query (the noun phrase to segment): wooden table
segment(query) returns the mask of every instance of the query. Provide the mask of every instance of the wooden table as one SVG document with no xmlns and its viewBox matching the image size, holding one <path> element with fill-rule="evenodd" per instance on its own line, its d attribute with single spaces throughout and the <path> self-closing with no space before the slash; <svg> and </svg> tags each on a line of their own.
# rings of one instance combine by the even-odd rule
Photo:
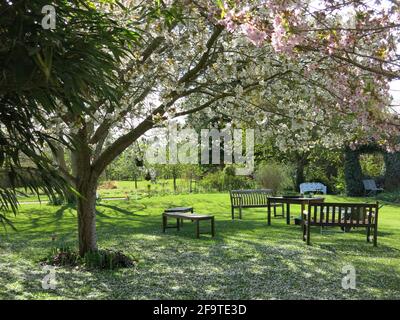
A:
<svg viewBox="0 0 400 320">
<path fill-rule="evenodd" d="M 279 196 L 281 197 L 268 197 L 268 203 L 267 201 L 268 211 L 268 225 L 272 224 L 271 223 L 271 209 L 272 203 L 279 203 L 286 204 L 286 222 L 289 226 L 290 222 L 290 204 L 300 204 L 301 206 L 301 212 L 302 214 L 305 209 L 306 205 L 313 203 L 319 203 L 324 202 L 324 198 L 323 197 L 319 197 L 307 198 L 301 197 L 297 198 L 293 197 L 285 197 Z"/>
<path fill-rule="evenodd" d="M 210 215 L 199 214 L 193 213 L 188 213 L 168 212 L 164 212 L 162 216 L 163 224 L 163 231 L 165 234 L 165 229 L 168 228 L 177 228 L 178 232 L 180 229 L 180 220 L 184 220 L 183 219 L 195 221 L 196 225 L 196 237 L 199 238 L 200 234 L 200 226 L 199 224 L 200 220 L 211 220 L 211 233 L 213 238 L 215 235 L 215 223 L 214 216 Z M 176 221 L 176 225 L 172 225 L 168 226 L 168 218 L 176 218 L 177 222 Z"/>
</svg>

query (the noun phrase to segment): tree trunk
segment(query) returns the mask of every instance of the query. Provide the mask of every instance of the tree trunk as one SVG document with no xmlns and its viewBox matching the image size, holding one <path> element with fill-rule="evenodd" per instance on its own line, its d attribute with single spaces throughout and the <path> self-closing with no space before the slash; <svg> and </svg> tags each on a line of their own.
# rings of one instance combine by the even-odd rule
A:
<svg viewBox="0 0 400 320">
<path fill-rule="evenodd" d="M 96 220 L 96 196 L 97 182 L 90 181 L 89 183 L 81 185 L 83 186 L 77 189 L 81 195 L 77 200 L 78 223 L 79 245 L 79 252 L 82 257 L 88 252 L 97 250 Z"/>
<path fill-rule="evenodd" d="M 300 185 L 302 183 L 305 181 L 304 171 L 305 165 L 303 161 L 304 160 L 298 160 L 296 166 L 296 186 L 295 186 L 297 191 L 299 191 Z"/>
<path fill-rule="evenodd" d="M 177 178 L 175 174 L 173 176 L 173 186 L 175 194 L 177 191 L 177 185 L 176 180 Z"/>
<path fill-rule="evenodd" d="M 76 198 L 77 204 L 78 225 L 79 251 L 80 256 L 84 256 L 87 252 L 96 251 L 97 249 L 96 222 L 96 194 L 99 175 L 94 173 L 91 164 L 91 150 L 87 142 L 87 132 L 85 126 L 78 134 L 78 139 L 79 143 L 73 153 L 72 157 L 74 170 L 76 173 L 76 188 L 80 195 Z"/>
</svg>

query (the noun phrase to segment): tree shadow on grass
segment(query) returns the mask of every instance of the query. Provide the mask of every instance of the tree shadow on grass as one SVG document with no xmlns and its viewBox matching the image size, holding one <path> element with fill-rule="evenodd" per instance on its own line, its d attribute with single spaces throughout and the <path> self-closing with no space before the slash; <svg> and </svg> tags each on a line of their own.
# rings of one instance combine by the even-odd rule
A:
<svg viewBox="0 0 400 320">
<path fill-rule="evenodd" d="M 273 219 L 270 227 L 258 216 L 249 215 L 242 220 L 231 220 L 226 212 L 216 218 L 216 237 L 212 238 L 208 235 L 202 235 L 200 239 L 195 239 L 195 225 L 188 220 L 180 232 L 170 228 L 164 236 L 161 230 L 161 215 L 142 216 L 128 212 L 114 222 L 115 216 L 99 216 L 101 239 L 113 240 L 106 245 L 120 249 L 123 242 L 125 253 L 141 252 L 138 268 L 115 271 L 76 271 L 63 268 L 57 275 L 58 289 L 50 293 L 54 297 L 73 299 L 81 298 L 120 299 L 312 299 L 396 298 L 396 286 L 400 281 L 400 276 L 394 267 L 375 260 L 376 257 L 399 258 L 399 250 L 379 244 L 378 249 L 367 243 L 361 234 L 344 234 L 341 238 L 318 235 L 319 230 L 312 229 L 312 246 L 307 246 L 301 239 L 301 228 L 293 225 L 287 226 L 283 219 Z M 357 283 L 358 289 L 354 291 L 341 289 L 341 269 L 349 260 L 355 266 L 360 278 Z M 33 293 L 40 296 L 43 291 L 40 286 L 40 282 L 36 285 L 31 284 L 32 279 L 17 277 L 9 273 L 10 281 L 21 283 L 21 288 L 10 289 L 6 295 L 10 298 L 17 297 L 23 292 Z M 0 278 L 7 276 L 7 272 L 0 269 Z M 201 224 L 205 230 L 209 229 L 209 223 Z M 131 237 L 135 234 L 144 234 L 146 237 Z M 46 245 L 43 240 L 34 245 Z"/>
<path fill-rule="evenodd" d="M 191 241 L 173 241 L 165 242 L 160 246 L 159 239 L 147 241 L 143 249 L 146 253 L 137 269 L 130 269 L 123 271 L 99 271 L 93 270 L 86 273 L 72 272 L 59 276 L 62 293 L 55 293 L 71 299 L 94 297 L 108 299 L 314 299 L 395 298 L 396 285 L 400 280 L 399 276 L 392 267 L 376 262 L 372 268 L 367 262 L 359 261 L 355 266 L 360 275 L 356 290 L 344 290 L 341 286 L 342 274 L 341 269 L 345 261 L 335 258 L 334 254 L 325 252 L 314 247 L 290 248 L 269 243 L 257 243 L 245 240 L 235 244 L 227 243 L 221 239 L 214 245 L 208 245 L 203 241 L 197 246 Z M 88 288 L 87 293 L 80 292 L 76 282 Z"/>
<path fill-rule="evenodd" d="M 64 216 L 65 211 L 68 209 L 72 209 L 76 210 L 76 206 L 73 204 L 65 204 L 58 208 L 54 215 L 55 215 L 56 220 L 61 220 Z"/>
<path fill-rule="evenodd" d="M 134 216 L 147 216 L 149 215 L 135 214 L 135 212 L 139 212 L 143 211 L 147 209 L 147 207 L 145 204 L 141 204 L 141 207 L 136 210 L 129 209 L 129 210 L 121 208 L 121 207 L 114 205 L 107 204 L 101 203 L 103 204 L 97 204 L 97 207 L 102 207 L 106 208 L 111 209 L 119 213 L 121 213 L 125 215 Z"/>
</svg>

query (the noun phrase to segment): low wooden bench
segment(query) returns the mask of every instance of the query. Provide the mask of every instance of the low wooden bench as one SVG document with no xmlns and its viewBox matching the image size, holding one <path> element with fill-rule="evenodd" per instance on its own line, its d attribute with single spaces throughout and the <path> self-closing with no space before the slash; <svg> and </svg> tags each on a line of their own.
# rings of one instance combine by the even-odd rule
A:
<svg viewBox="0 0 400 320">
<path fill-rule="evenodd" d="M 373 245 L 377 247 L 378 216 L 379 206 L 378 201 L 375 204 L 361 203 L 315 203 L 309 204 L 307 211 L 302 213 L 303 239 L 309 246 L 310 242 L 310 226 L 329 227 L 340 227 L 345 230 L 358 227 L 365 227 L 367 230 L 367 242 L 370 242 L 371 232 L 373 232 Z"/>
<path fill-rule="evenodd" d="M 231 208 L 232 220 L 234 217 L 235 209 L 239 209 L 239 218 L 242 219 L 242 208 L 268 208 L 268 197 L 272 195 L 272 189 L 248 189 L 246 190 L 231 190 L 230 193 L 231 204 Z M 278 216 L 276 210 L 276 207 L 279 206 L 282 208 L 282 214 L 278 215 L 284 217 L 284 205 L 271 202 L 270 205 L 274 210 L 274 217 Z"/>
<path fill-rule="evenodd" d="M 214 216 L 210 215 L 207 215 L 192 213 L 166 212 L 164 212 L 162 216 L 163 224 L 163 232 L 165 233 L 166 228 L 175 228 L 179 231 L 181 226 L 180 221 L 185 220 L 191 220 L 195 222 L 196 224 L 196 237 L 199 238 L 200 236 L 200 221 L 203 220 L 210 220 L 211 222 L 211 234 L 213 238 L 215 235 L 215 223 Z M 168 218 L 174 218 L 178 221 L 176 221 L 176 225 L 168 225 Z"/>
<path fill-rule="evenodd" d="M 172 213 L 170 212 L 179 213 L 186 213 L 188 212 L 192 213 L 194 212 L 193 207 L 172 207 L 167 209 L 166 210 L 165 208 L 164 213 Z M 180 220 L 181 226 L 183 226 L 183 219 Z"/>
</svg>

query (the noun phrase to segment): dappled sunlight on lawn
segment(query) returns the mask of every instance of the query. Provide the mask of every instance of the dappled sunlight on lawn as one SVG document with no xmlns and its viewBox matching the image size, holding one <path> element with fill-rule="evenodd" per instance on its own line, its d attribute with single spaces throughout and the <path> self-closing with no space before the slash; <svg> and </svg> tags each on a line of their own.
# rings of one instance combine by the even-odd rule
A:
<svg viewBox="0 0 400 320">
<path fill-rule="evenodd" d="M 8 298 L 125 299 L 287 299 L 400 298 L 400 208 L 392 205 L 383 207 L 381 211 L 378 248 L 366 243 L 364 229 L 348 233 L 332 232 L 321 234 L 319 228 L 312 229 L 312 246 L 306 246 L 301 239 L 301 228 L 293 224 L 287 226 L 283 218 L 272 218 L 272 226 L 267 226 L 266 209 L 244 209 L 242 220 L 231 220 L 229 194 L 194 194 L 174 196 L 149 197 L 138 200 L 103 201 L 97 204 L 98 239 L 100 247 L 121 250 L 137 258 L 139 262 L 135 268 L 112 271 L 87 271 L 81 269 L 57 268 L 57 290 L 44 292 L 39 283 L 44 273 L 37 262 L 55 245 L 65 244 L 76 247 L 76 212 L 72 206 L 55 207 L 46 205 L 25 205 L 14 221 L 19 232 L 10 232 L 0 243 L 0 296 Z M 189 220 L 180 231 L 169 229 L 163 235 L 161 227 L 161 214 L 164 208 L 173 206 L 193 206 L 196 212 L 214 214 L 216 218 L 216 238 L 204 233 L 199 240 L 195 238 L 195 226 Z M 345 290 L 341 288 L 342 266 L 352 264 L 357 270 L 357 290 Z M 209 227 L 208 220 L 200 225 L 206 231 Z M 293 206 L 292 215 L 296 216 L 300 208 Z M 344 200 L 337 197 L 329 197 L 329 200 Z M 51 240 L 55 234 L 56 240 Z"/>
</svg>

